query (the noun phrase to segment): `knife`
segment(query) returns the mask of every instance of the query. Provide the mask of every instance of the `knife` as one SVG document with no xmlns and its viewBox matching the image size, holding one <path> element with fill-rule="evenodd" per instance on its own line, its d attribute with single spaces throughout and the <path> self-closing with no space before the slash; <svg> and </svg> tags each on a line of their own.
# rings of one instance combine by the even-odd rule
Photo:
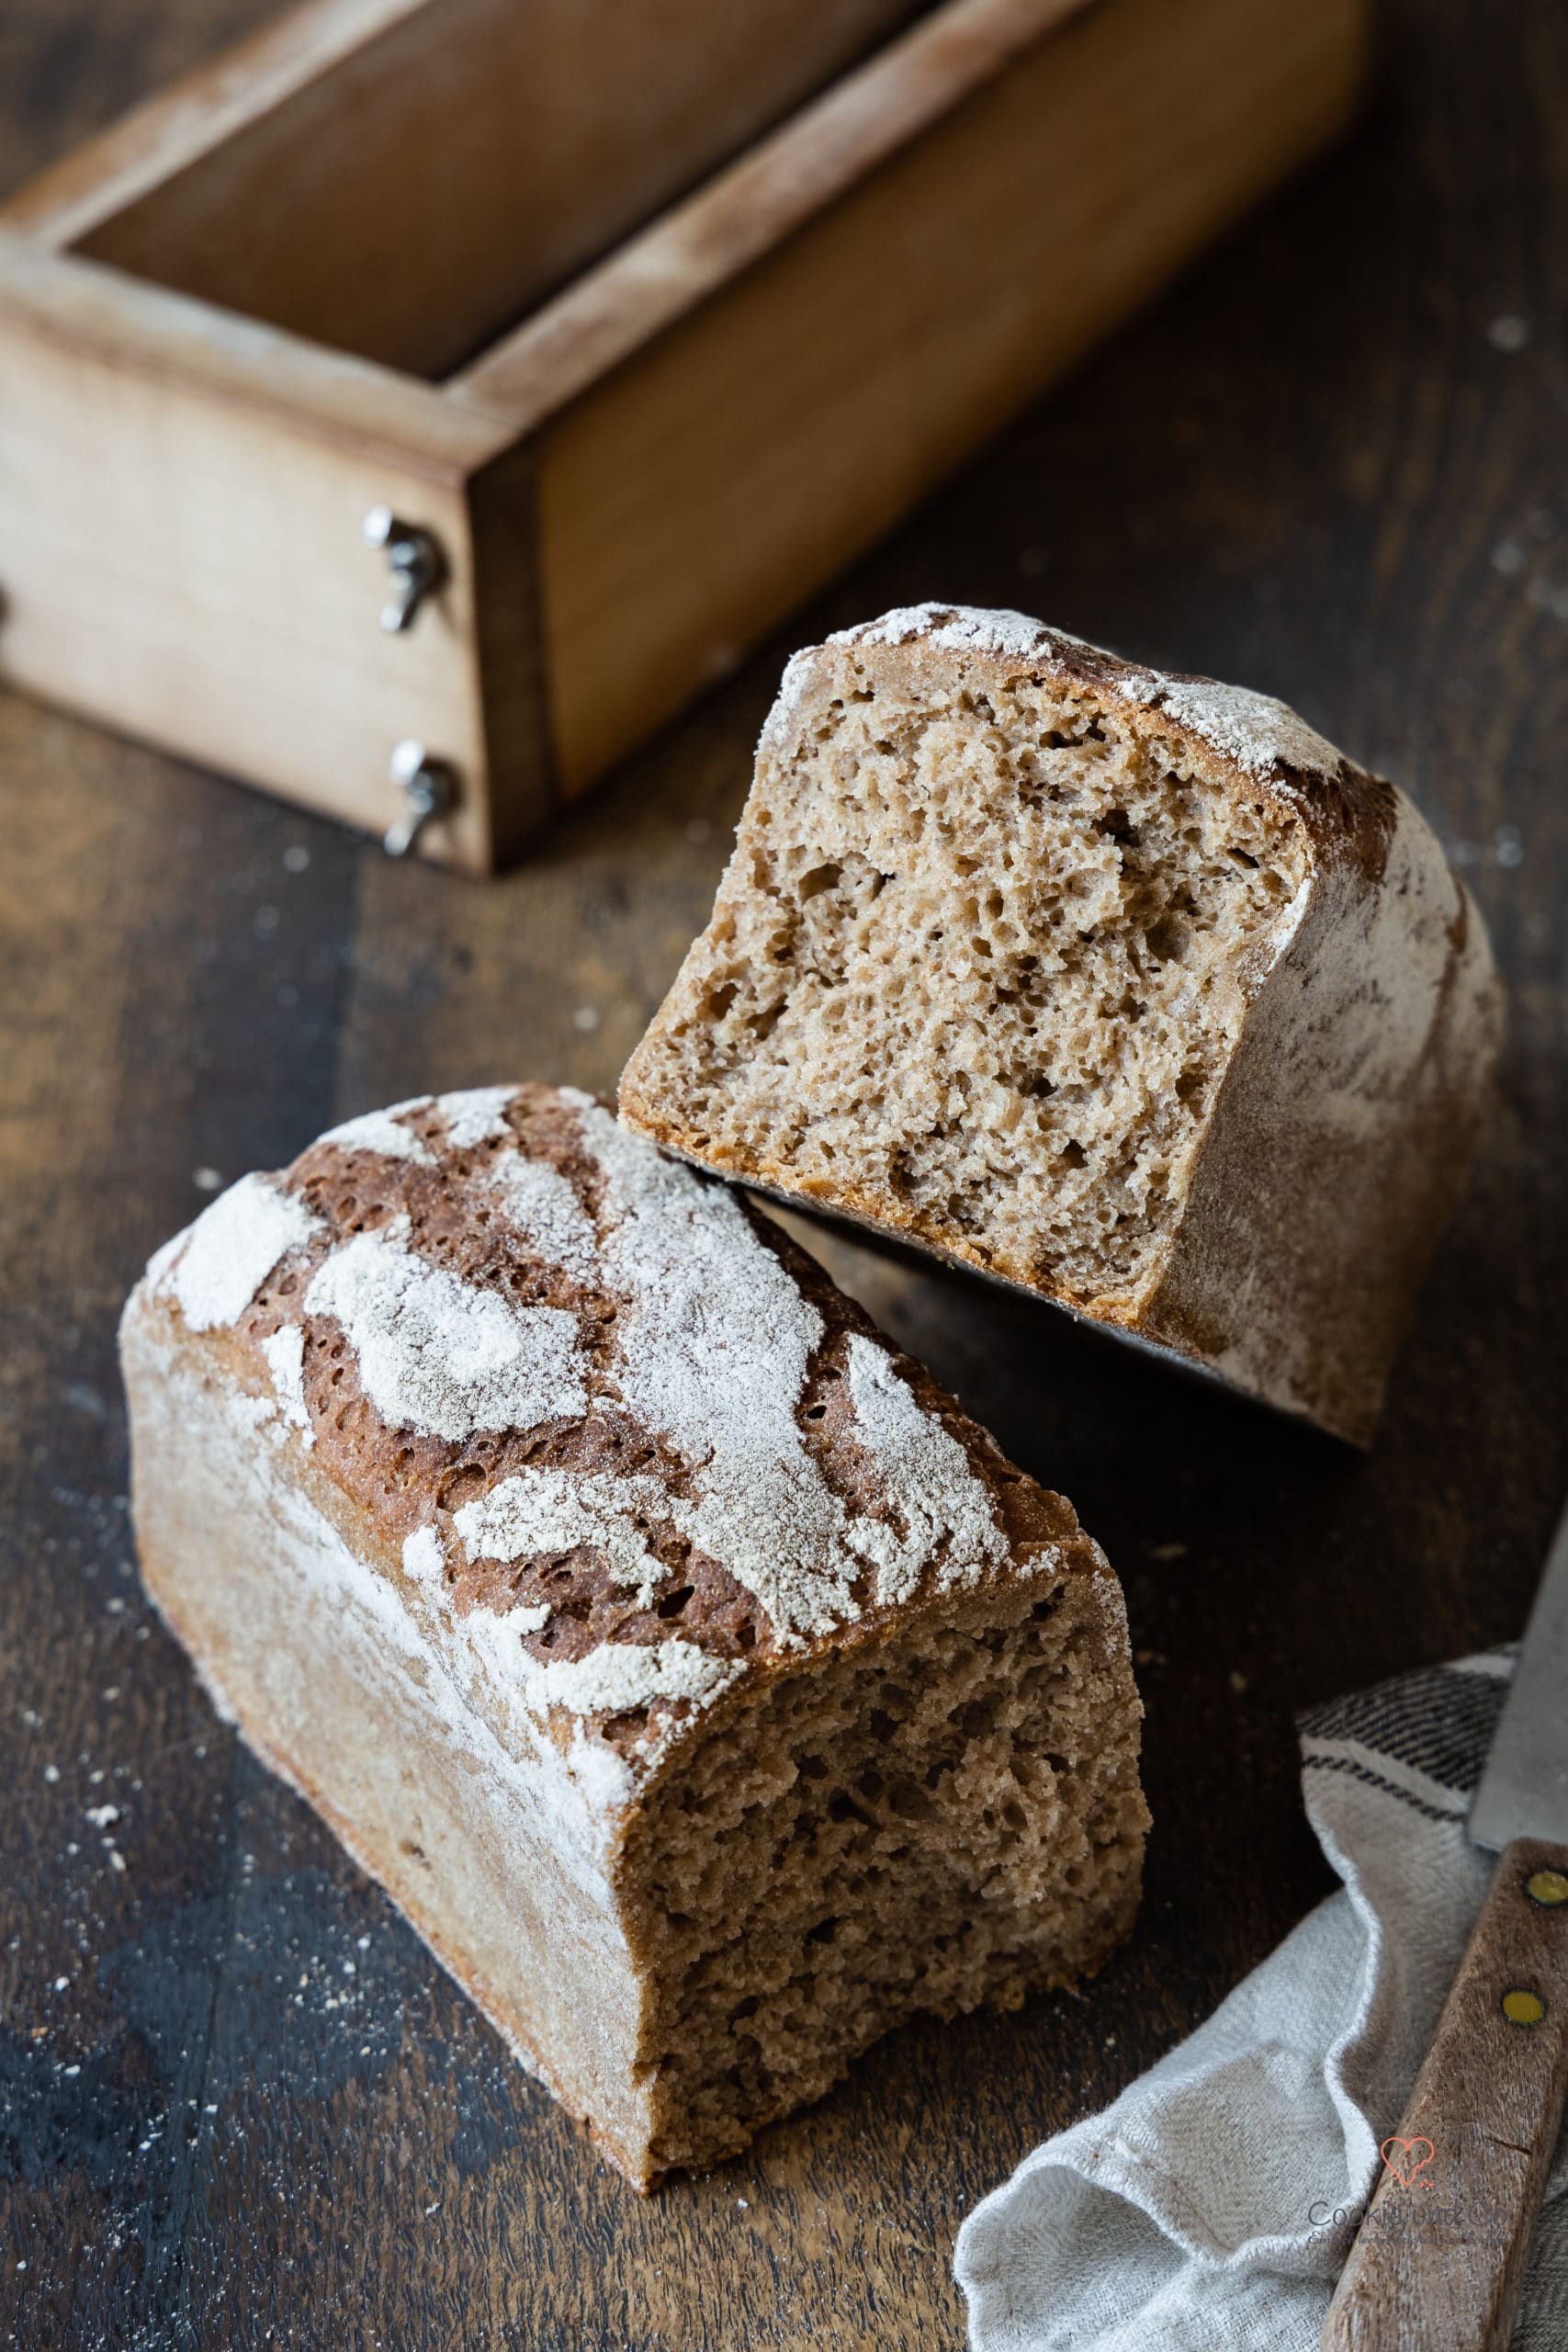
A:
<svg viewBox="0 0 1568 2352">
<path fill-rule="evenodd" d="M 1331 2303 L 1321 2337 L 1321 2352 L 1505 2352 L 1516 2317 L 1528 2253 L 1562 2115 L 1568 2079 L 1568 1511 L 1558 1528 L 1467 1827 L 1471 1842 L 1501 1857 L 1397 2132 L 1382 2143 L 1386 2165 Z"/>
</svg>

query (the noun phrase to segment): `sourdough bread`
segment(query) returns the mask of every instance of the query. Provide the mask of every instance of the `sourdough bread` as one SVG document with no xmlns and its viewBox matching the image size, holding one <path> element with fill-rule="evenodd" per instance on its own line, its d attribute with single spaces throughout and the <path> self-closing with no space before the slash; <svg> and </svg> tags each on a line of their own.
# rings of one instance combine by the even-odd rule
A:
<svg viewBox="0 0 1568 2352">
<path fill-rule="evenodd" d="M 1483 924 L 1420 815 L 1394 786 L 1359 769 L 1284 706 L 1242 689 L 1147 671 L 1019 615 L 928 605 L 891 614 L 794 657 L 761 740 L 753 786 L 712 915 L 621 1081 L 622 1117 L 642 1133 L 720 1174 L 874 1226 L 1150 1342 L 1357 1442 L 1370 1439 L 1410 1304 L 1480 1127 L 1498 1045 L 1500 1001 Z"/>
<path fill-rule="evenodd" d="M 1145 1819 L 1137 1777 L 1138 1718 L 1120 1588 L 1067 1504 L 1030 1480 L 780 1232 L 739 1198 L 626 1132 L 589 1096 L 535 1086 L 426 1099 L 349 1122 L 281 1175 L 244 1178 L 152 1261 L 123 1319 L 137 1532 L 147 1585 L 226 1716 L 320 1810 L 509 2040 L 639 2188 L 671 2167 L 707 2165 L 832 2083 L 872 2040 L 914 2013 L 1008 2004 L 1092 1972 L 1132 1923 Z"/>
</svg>

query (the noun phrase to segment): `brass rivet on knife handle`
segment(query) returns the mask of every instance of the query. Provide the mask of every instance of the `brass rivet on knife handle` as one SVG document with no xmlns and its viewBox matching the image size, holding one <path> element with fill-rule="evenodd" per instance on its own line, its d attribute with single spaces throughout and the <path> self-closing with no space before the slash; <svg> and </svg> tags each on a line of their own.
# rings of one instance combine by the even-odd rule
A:
<svg viewBox="0 0 1568 2352">
<path fill-rule="evenodd" d="M 1568 1909 L 1535 1893 L 1533 1882 L 1568 1876 L 1568 1847 L 1523 1838 L 1506 1849 L 1396 2134 L 1400 2142 L 1430 2141 L 1434 2155 L 1409 2181 L 1387 2163 L 1328 2312 L 1321 2340 L 1325 2352 L 1506 2352 L 1516 2315 L 1529 2245 L 1568 2091 Z M 1535 2005 L 1531 2019 L 1508 2015 L 1504 1997 Z"/>
<path fill-rule="evenodd" d="M 1531 1871 L 1525 1881 L 1526 1892 L 1534 1902 L 1544 1906 L 1552 1906 L 1568 1903 L 1568 1873 L 1551 1869 L 1541 1869 Z"/>
</svg>

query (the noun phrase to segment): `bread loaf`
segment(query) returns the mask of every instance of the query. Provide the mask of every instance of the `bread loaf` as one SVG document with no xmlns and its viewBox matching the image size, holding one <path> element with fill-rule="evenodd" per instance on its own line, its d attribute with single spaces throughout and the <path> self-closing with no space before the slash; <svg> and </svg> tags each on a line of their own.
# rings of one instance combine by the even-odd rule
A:
<svg viewBox="0 0 1568 2352">
<path fill-rule="evenodd" d="M 1479 1128 L 1496 1051 L 1501 1012 L 1489 946 L 1477 910 L 1408 799 L 1350 763 L 1284 706 L 1238 688 L 1149 672 L 1016 614 L 927 605 L 890 615 L 795 656 L 761 737 L 753 787 L 711 919 L 623 1077 L 622 1117 L 647 1136 L 728 1177 L 865 1222 L 1148 1341 L 1357 1442 L 1371 1436 L 1411 1301 Z"/>
<path fill-rule="evenodd" d="M 245 1177 L 153 1261 L 125 1311 L 121 1346 L 131 1415 L 134 1516 L 146 1584 L 226 1716 L 320 1810 L 533 2069 L 640 2188 L 671 2167 L 707 2165 L 832 2083 L 872 2040 L 913 2013 L 1009 2004 L 1094 1970 L 1133 1920 L 1145 1819 L 1137 1777 L 1138 1718 L 1120 1588 L 1068 1505 L 1028 1478 L 787 1239 L 739 1198 L 627 1134 L 588 1096 L 532 1086 L 427 1099 L 349 1122 L 277 1176 Z"/>
</svg>

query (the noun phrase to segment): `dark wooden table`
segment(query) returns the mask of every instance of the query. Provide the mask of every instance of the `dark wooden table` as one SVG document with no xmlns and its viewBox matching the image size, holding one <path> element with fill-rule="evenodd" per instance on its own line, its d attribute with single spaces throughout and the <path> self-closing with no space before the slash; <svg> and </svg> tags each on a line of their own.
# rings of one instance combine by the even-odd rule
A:
<svg viewBox="0 0 1568 2352">
<path fill-rule="evenodd" d="M 1568 834 L 1568 15 L 1557 0 L 1420 0 L 1399 24 L 1386 90 L 1350 144 L 1269 211 L 556 832 L 527 868 L 488 888 L 393 865 L 331 826 L 15 699 L 0 699 L 4 1307 L 0 1453 L 12 1485 L 0 1602 L 0 2341 L 20 2347 L 647 2347 L 955 2346 L 963 2321 L 948 2265 L 957 2220 L 1043 2134 L 1101 2103 L 1193 2025 L 1331 1884 L 1300 1810 L 1292 1711 L 1343 1688 L 1517 1634 L 1568 1476 L 1568 1212 L 1561 1149 L 1568 1053 L 1562 912 Z M 1513 988 L 1505 1098 L 1431 1281 L 1370 1460 L 1179 1381 L 1026 1304 L 832 1241 L 834 1268 L 1100 1535 L 1126 1581 L 1147 1713 L 1147 1785 L 1156 1821 L 1138 1938 L 1085 1996 L 895 2037 L 818 2109 L 767 2134 L 750 2159 L 639 2205 L 537 2090 L 323 1830 L 216 1722 L 135 1580 L 113 1331 L 118 1302 L 148 1253 L 222 1179 L 285 1161 L 333 1118 L 418 1091 L 530 1074 L 608 1088 L 705 911 L 782 658 L 793 641 L 922 595 L 1022 605 L 1143 656 L 1276 689 L 1356 753 L 1410 785 L 1472 876 Z M 0 175 L 11 183 L 265 12 L 250 0 L 10 0 L 0 19 Z"/>
</svg>

